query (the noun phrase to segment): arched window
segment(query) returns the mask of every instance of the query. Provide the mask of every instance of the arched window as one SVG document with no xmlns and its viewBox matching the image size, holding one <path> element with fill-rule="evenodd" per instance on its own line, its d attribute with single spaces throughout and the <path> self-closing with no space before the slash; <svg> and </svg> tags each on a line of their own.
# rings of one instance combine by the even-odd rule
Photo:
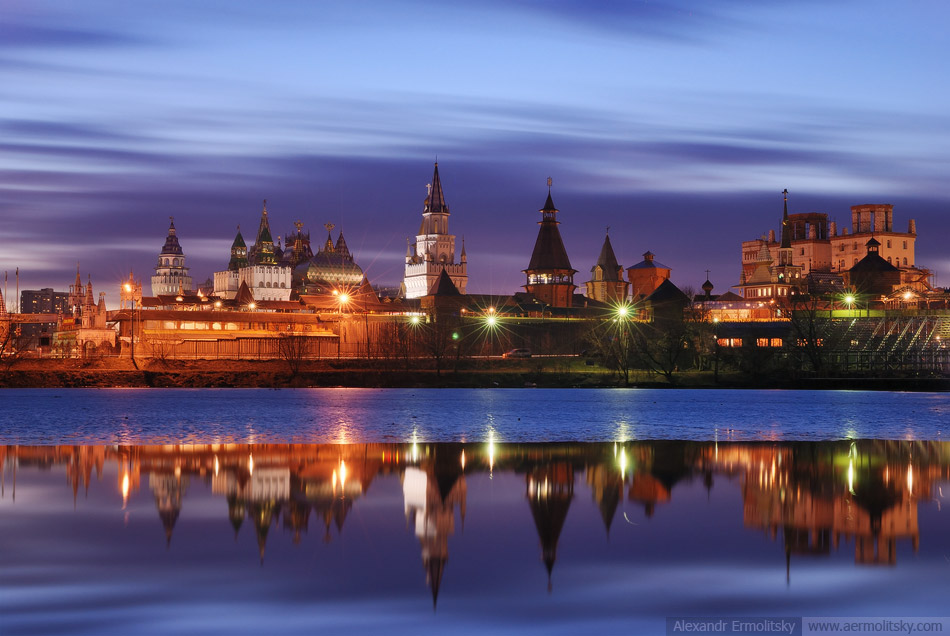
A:
<svg viewBox="0 0 950 636">
<path fill-rule="evenodd" d="M 907 266 L 908 265 L 908 261 L 907 257 L 904 257 L 903 260 L 903 265 Z"/>
</svg>

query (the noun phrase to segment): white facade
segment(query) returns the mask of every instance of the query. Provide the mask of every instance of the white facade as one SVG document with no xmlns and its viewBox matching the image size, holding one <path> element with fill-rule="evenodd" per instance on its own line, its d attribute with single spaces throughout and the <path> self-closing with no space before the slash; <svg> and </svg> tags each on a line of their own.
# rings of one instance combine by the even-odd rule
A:
<svg viewBox="0 0 950 636">
<path fill-rule="evenodd" d="M 229 300 L 235 298 L 240 286 L 240 276 L 238 271 L 227 270 L 214 273 L 214 294 L 216 297 Z"/>
<path fill-rule="evenodd" d="M 239 278 L 238 288 L 241 282 L 245 282 L 256 300 L 275 300 L 286 301 L 290 299 L 291 289 L 291 277 L 292 271 L 290 267 L 275 265 L 253 265 L 239 269 Z"/>
</svg>

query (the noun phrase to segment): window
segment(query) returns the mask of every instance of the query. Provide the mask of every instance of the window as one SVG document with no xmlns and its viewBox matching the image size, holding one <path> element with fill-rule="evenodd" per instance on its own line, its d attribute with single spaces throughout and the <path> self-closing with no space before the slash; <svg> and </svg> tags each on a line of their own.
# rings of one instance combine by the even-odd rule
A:
<svg viewBox="0 0 950 636">
<path fill-rule="evenodd" d="M 892 258 L 889 256 L 887 259 L 888 263 L 891 264 L 892 264 Z"/>
<path fill-rule="evenodd" d="M 903 249 L 907 250 L 907 242 L 905 239 L 903 242 Z"/>
<path fill-rule="evenodd" d="M 903 260 L 903 265 L 907 266 L 908 265 L 908 261 L 907 257 L 904 257 Z"/>
</svg>

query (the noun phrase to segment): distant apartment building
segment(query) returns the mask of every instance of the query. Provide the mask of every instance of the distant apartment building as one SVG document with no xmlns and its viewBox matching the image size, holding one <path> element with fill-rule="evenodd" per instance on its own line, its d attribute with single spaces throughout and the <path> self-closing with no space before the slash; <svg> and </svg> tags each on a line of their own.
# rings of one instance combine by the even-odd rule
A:
<svg viewBox="0 0 950 636">
<path fill-rule="evenodd" d="M 20 313 L 29 314 L 66 314 L 69 310 L 69 292 L 56 292 L 51 288 L 45 288 L 38 290 L 22 290 L 20 296 Z M 50 346 L 52 335 L 56 327 L 57 322 L 55 318 L 46 322 L 25 322 L 20 324 L 21 337 L 27 339 L 21 346 L 31 349 Z"/>
</svg>

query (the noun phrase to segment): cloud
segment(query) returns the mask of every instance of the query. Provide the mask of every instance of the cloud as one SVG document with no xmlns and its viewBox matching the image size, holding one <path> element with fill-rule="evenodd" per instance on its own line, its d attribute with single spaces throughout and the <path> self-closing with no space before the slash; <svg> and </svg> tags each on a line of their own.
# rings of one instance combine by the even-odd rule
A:
<svg viewBox="0 0 950 636">
<path fill-rule="evenodd" d="M 5 18 L 0 24 L 0 50 L 24 49 L 103 48 L 136 46 L 153 42 L 149 39 L 115 31 L 68 26 L 37 24 Z"/>
</svg>

